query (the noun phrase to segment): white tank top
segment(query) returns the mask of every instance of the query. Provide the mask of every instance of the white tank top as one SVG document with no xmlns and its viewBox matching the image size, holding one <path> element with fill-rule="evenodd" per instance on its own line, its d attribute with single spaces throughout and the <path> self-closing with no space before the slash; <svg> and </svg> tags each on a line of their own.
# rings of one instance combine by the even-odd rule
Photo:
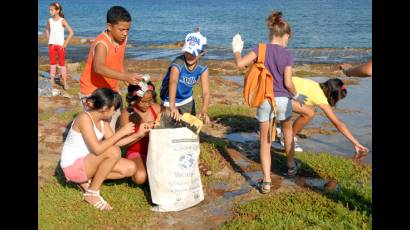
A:
<svg viewBox="0 0 410 230">
<path fill-rule="evenodd" d="M 91 152 L 85 142 L 81 133 L 73 130 L 74 121 L 73 121 L 63 146 L 61 158 L 60 165 L 63 168 L 70 166 L 78 159 L 87 155 Z M 103 131 L 104 127 L 104 123 L 105 122 L 101 121 L 102 132 L 99 131 L 95 125 L 93 120 L 90 114 L 86 112 L 90 117 L 93 123 L 94 129 L 96 135 L 98 140 L 101 141 L 104 135 Z"/>
<path fill-rule="evenodd" d="M 62 22 L 63 18 L 58 19 L 60 20 L 54 21 L 53 17 L 49 19 L 50 29 L 50 33 L 49 40 L 48 44 L 60 45 L 61 47 L 64 43 L 64 28 L 62 24 Z"/>
</svg>

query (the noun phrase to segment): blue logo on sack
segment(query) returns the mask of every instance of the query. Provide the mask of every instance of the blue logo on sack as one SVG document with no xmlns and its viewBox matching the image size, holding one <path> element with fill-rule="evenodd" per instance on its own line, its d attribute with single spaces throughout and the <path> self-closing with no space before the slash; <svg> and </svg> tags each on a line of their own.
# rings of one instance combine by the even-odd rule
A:
<svg viewBox="0 0 410 230">
<path fill-rule="evenodd" d="M 182 155 L 179 159 L 179 166 L 183 167 L 184 168 L 188 168 L 192 167 L 195 161 L 195 159 L 192 153 L 190 153 Z"/>
</svg>

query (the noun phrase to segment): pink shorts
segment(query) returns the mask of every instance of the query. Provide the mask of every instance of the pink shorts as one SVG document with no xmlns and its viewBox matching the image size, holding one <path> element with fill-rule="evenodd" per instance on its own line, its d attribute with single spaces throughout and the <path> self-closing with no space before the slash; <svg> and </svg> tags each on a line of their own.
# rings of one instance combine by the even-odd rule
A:
<svg viewBox="0 0 410 230">
<path fill-rule="evenodd" d="M 85 157 L 83 157 L 78 159 L 70 166 L 63 168 L 63 171 L 67 180 L 67 181 L 71 181 L 77 183 L 83 183 L 88 181 L 88 177 L 87 177 L 84 165 L 84 161 Z"/>
<path fill-rule="evenodd" d="M 138 152 L 128 151 L 126 154 L 126 159 L 132 160 L 133 159 L 137 157 L 139 157 L 143 159 L 145 162 L 147 157 L 147 156 L 148 155 L 144 154 Z"/>
</svg>

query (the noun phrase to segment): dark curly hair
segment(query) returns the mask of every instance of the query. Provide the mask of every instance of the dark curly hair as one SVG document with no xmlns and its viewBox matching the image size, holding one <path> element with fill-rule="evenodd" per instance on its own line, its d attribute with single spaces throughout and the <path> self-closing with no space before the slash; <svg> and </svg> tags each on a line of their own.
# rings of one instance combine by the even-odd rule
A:
<svg viewBox="0 0 410 230">
<path fill-rule="evenodd" d="M 127 108 L 128 113 L 130 113 L 130 121 L 136 123 L 140 123 L 140 118 L 137 113 L 135 113 L 133 108 L 135 103 L 139 101 L 142 97 L 137 96 L 139 95 L 134 95 L 133 97 L 134 92 L 135 92 L 141 89 L 142 88 L 138 85 L 131 85 L 131 83 L 128 87 L 128 92 L 126 96 L 126 101 L 128 105 Z M 152 93 L 153 102 L 156 103 L 157 101 L 157 93 L 156 93 L 154 84 L 150 81 L 147 84 L 151 86 L 152 86 L 153 90 L 151 91 Z"/>
<path fill-rule="evenodd" d="M 333 78 L 335 79 L 330 79 L 325 82 L 321 83 L 319 83 L 322 90 L 327 98 L 328 102 L 332 107 L 336 106 L 336 103 L 340 100 L 346 97 L 347 93 L 347 88 L 346 90 L 345 85 L 342 80 L 341 80 L 337 78 Z"/>
</svg>

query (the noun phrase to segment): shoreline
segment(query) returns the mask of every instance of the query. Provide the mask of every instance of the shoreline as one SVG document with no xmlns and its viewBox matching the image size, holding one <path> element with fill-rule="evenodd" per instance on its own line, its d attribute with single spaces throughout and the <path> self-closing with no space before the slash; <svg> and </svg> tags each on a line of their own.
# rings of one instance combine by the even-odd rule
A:
<svg viewBox="0 0 410 230">
<path fill-rule="evenodd" d="M 330 48 L 325 48 L 321 47 L 315 48 L 289 48 L 295 59 L 295 64 L 314 64 L 349 63 L 353 65 L 365 62 L 372 56 L 372 48 L 354 48 L 350 47 Z M 177 41 L 167 44 L 134 44 L 130 42 L 127 45 L 126 58 L 138 60 L 146 60 L 157 59 L 172 60 L 175 56 L 180 54 L 180 50 L 183 45 L 183 41 Z M 94 38 L 74 36 L 67 47 L 66 59 L 71 59 L 76 62 L 88 57 L 89 47 Z M 225 61 L 233 59 L 232 53 L 230 47 L 226 47 L 210 45 L 206 54 L 201 60 L 216 60 Z M 47 40 L 45 35 L 38 35 L 38 52 L 39 56 L 48 55 Z M 250 51 L 250 47 L 244 49 L 243 53 Z"/>
<path fill-rule="evenodd" d="M 319 76 L 336 77 L 344 77 L 344 75 L 339 68 L 339 63 L 295 63 L 294 71 L 294 75 L 301 77 L 315 77 Z M 143 72 L 153 74 L 165 74 L 169 65 L 172 60 L 166 59 L 138 59 L 126 57 L 124 62 L 129 71 Z M 224 60 L 204 59 L 203 61 L 207 64 L 211 75 L 220 76 L 242 76 L 246 73 L 247 69 L 245 68 L 240 69 L 235 66 L 233 59 Z M 38 66 L 40 70 L 45 71 L 49 69 L 49 63 L 48 65 L 49 57 L 46 55 L 38 55 Z M 73 59 L 68 56 L 65 61 L 68 65 L 72 64 L 84 66 L 87 59 L 87 55 L 81 58 Z M 353 63 L 354 65 L 359 63 Z"/>
</svg>

